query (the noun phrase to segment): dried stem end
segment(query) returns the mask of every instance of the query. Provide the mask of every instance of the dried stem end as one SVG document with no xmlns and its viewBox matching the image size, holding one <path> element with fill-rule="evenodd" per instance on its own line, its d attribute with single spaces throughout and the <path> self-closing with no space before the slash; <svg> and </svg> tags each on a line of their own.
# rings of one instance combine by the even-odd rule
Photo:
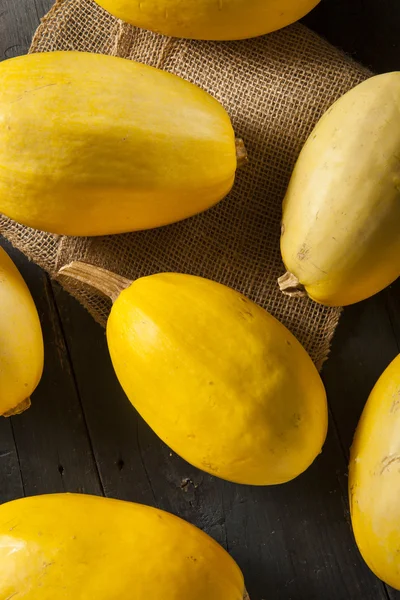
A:
<svg viewBox="0 0 400 600">
<path fill-rule="evenodd" d="M 132 281 L 112 272 L 93 265 L 78 261 L 74 261 L 58 270 L 58 275 L 66 276 L 81 282 L 92 287 L 115 302 L 122 291 L 130 286 Z"/>
<path fill-rule="evenodd" d="M 244 593 L 243 600 L 250 600 L 250 598 L 248 594 L 246 589 L 245 588 Z"/>
<path fill-rule="evenodd" d="M 306 291 L 304 286 L 300 283 L 297 277 L 290 272 L 288 270 L 284 275 L 278 278 L 278 284 L 280 289 L 282 293 L 291 297 L 307 297 L 308 295 Z"/>
<path fill-rule="evenodd" d="M 248 155 L 246 150 L 245 145 L 243 140 L 237 137 L 235 141 L 236 145 L 236 152 L 237 164 L 237 168 L 241 168 L 242 167 L 249 162 Z"/>
<path fill-rule="evenodd" d="M 31 404 L 31 402 L 30 398 L 27 398 L 24 400 L 14 408 L 4 413 L 3 414 L 2 416 L 7 418 L 13 416 L 23 413 L 25 411 L 30 408 Z"/>
</svg>

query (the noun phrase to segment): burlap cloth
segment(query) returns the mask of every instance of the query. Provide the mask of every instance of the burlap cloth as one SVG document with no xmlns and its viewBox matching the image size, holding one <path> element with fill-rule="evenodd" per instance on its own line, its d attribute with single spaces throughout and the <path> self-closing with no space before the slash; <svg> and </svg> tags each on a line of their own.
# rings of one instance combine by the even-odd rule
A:
<svg viewBox="0 0 400 600">
<path fill-rule="evenodd" d="M 369 72 L 299 24 L 258 39 L 228 43 L 189 41 L 167 38 L 129 26 L 112 17 L 90 0 L 58 0 L 35 34 L 30 51 L 78 50 L 109 54 L 139 61 L 167 70 L 199 85 L 219 100 L 231 115 L 236 134 L 245 140 L 251 163 L 237 174 L 235 187 L 227 199 L 205 213 L 177 224 L 150 231 L 98 238 L 66 238 L 31 230 L 0 216 L 0 232 L 29 257 L 54 276 L 60 267 L 72 260 L 83 260 L 112 270 L 132 279 L 160 271 L 186 272 L 214 279 L 239 290 L 267 309 L 287 326 L 305 346 L 319 368 L 327 356 L 340 311 L 322 307 L 309 300 L 286 298 L 277 288 L 277 277 L 284 272 L 279 249 L 281 204 L 293 166 L 303 143 L 318 119 L 331 103 L 346 91 L 369 76 Z M 59 282 L 86 307 L 97 321 L 104 325 L 110 308 L 109 302 L 85 286 L 62 277 Z"/>
</svg>

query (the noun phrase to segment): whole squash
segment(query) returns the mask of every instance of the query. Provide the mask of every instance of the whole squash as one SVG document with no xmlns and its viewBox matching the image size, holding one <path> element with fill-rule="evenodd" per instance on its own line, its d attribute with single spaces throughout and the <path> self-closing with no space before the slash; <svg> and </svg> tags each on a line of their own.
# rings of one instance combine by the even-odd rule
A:
<svg viewBox="0 0 400 600">
<path fill-rule="evenodd" d="M 249 38 L 265 34 L 284 27 L 300 19 L 310 11 L 318 4 L 320 0 L 143 0 L 136 2 L 129 0 L 96 0 L 100 5 L 112 14 L 128 23 L 166 35 L 182 38 L 187 38 L 209 40 L 229 40 Z"/>
<path fill-rule="evenodd" d="M 387 368 L 376 384 L 366 404 L 356 432 L 351 452 L 349 475 L 349 488 L 351 515 L 354 534 L 360 551 L 367 564 L 376 575 L 390 586 L 400 590 L 400 354 Z"/>
<path fill-rule="evenodd" d="M 43 369 L 44 353 L 41 327 L 37 311 L 31 295 L 21 275 L 11 259 L 0 246 L 0 416 L 10 416 L 19 413 L 30 407 L 30 396 L 36 388 L 41 378 Z"/>
<path fill-rule="evenodd" d="M 158 436 L 178 454 L 195 466 L 216 476 L 239 483 L 259 485 L 277 484 L 289 481 L 304 471 L 321 451 L 327 428 L 327 407 L 325 390 L 315 366 L 305 350 L 292 334 L 266 311 L 239 293 L 225 286 L 199 277 L 173 273 L 158 274 L 130 281 L 83 263 L 73 263 L 61 270 L 61 274 L 72 276 L 96 287 L 113 298 L 114 304 L 107 324 L 107 338 L 112 361 L 118 378 L 130 401 Z"/>
<path fill-rule="evenodd" d="M 242 600 L 246 598 L 242 573 L 234 561 L 221 546 L 199 529 L 168 513 L 142 505 L 85 495 L 57 494 L 27 498 L 0 506 L 0 596 L 3 600 L 20 597 L 26 600 L 124 600 Z"/>
<path fill-rule="evenodd" d="M 208 208 L 223 198 L 230 190 L 234 182 L 237 159 L 235 137 L 228 114 L 216 100 L 199 88 L 174 75 L 121 58 L 78 52 L 53 52 L 34 54 L 12 59 L 0 63 L 0 212 L 25 225 L 58 234 L 77 235 L 102 235 L 156 227 L 183 219 Z M 240 143 L 237 151 L 243 153 Z"/>
<path fill-rule="evenodd" d="M 281 290 L 293 295 L 308 295 L 317 302 L 332 306 L 344 306 L 366 299 L 392 283 L 400 274 L 400 71 L 373 77 L 354 88 L 335 103 L 321 119 L 307 141 L 296 164 L 283 205 L 281 248 L 283 261 L 288 271 L 280 280 Z"/>
</svg>

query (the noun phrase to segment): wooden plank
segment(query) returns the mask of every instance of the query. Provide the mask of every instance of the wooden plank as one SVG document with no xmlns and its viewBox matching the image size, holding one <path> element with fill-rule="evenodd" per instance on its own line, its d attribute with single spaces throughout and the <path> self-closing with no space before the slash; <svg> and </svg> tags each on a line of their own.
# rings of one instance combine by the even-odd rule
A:
<svg viewBox="0 0 400 600">
<path fill-rule="evenodd" d="M 290 483 L 272 490 L 264 489 L 250 490 L 250 503 L 247 490 L 242 499 L 247 505 L 237 504 L 233 513 L 231 531 L 238 532 L 238 523 L 244 522 L 245 533 L 234 540 L 238 558 L 240 562 L 246 565 L 246 560 L 254 558 L 253 545 L 257 548 L 256 560 L 250 565 L 251 581 L 258 582 L 260 594 L 265 585 L 273 598 L 319 598 L 337 599 L 358 598 L 385 598 L 384 587 L 370 572 L 359 556 L 353 542 L 348 521 L 346 489 L 345 464 L 339 459 L 340 453 L 335 433 L 331 430 L 323 453 L 316 463 L 301 477 Z"/>
<path fill-rule="evenodd" d="M 11 420 L 2 418 L 0 420 L 0 503 L 4 503 L 23 496 L 24 492 L 19 463 L 18 455 L 13 433 Z"/>
<path fill-rule="evenodd" d="M 24 490 L 27 495 L 67 491 L 83 492 L 101 494 L 102 492 L 73 376 L 70 367 L 68 355 L 62 335 L 49 281 L 41 269 L 25 260 L 19 252 L 11 251 L 9 244 L 0 243 L 12 256 L 25 279 L 31 291 L 37 306 L 42 325 L 45 343 L 45 371 L 39 387 L 32 397 L 32 406 L 25 414 L 12 418 L 12 425 Z M 14 498 L 21 495 L 21 490 L 13 483 Z M 15 454 L 8 443 L 11 458 Z"/>
<path fill-rule="evenodd" d="M 335 336 L 330 357 L 323 369 L 323 378 L 329 392 L 330 406 L 336 423 L 339 430 L 346 457 L 348 456 L 353 437 L 361 412 L 370 393 L 378 378 L 394 357 L 398 354 L 399 350 L 393 328 L 392 320 L 388 311 L 388 300 L 395 297 L 395 288 L 399 294 L 400 287 L 398 282 L 391 291 L 386 290 L 374 297 L 360 304 L 349 307 L 345 310 Z"/>
<path fill-rule="evenodd" d="M 92 443 L 95 439 L 94 450 L 106 495 L 123 499 L 132 499 L 146 503 L 154 504 L 155 500 L 146 473 L 137 436 L 138 418 L 133 411 L 112 371 L 107 349 L 104 332 L 78 304 L 55 284 L 55 295 L 64 331 L 73 363 L 79 392 L 81 396 Z M 132 486 L 126 485 L 129 479 Z"/>
<path fill-rule="evenodd" d="M 24 54 L 28 51 L 33 33 L 39 24 L 41 18 L 50 8 L 54 0 L 0 0 L 0 60 L 17 56 Z"/>
<path fill-rule="evenodd" d="M 400 352 L 400 279 L 380 294 L 358 305 L 346 308 L 334 340 L 331 355 L 323 371 L 323 377 L 329 393 L 330 406 L 341 440 L 343 451 L 347 458 L 357 424 L 363 408 L 372 388 L 381 374 L 391 361 Z M 400 592 L 387 588 L 390 600 L 400 600 Z"/>
<path fill-rule="evenodd" d="M 397 351 L 400 352 L 400 280 L 397 280 L 397 282 L 391 286 L 386 292 L 386 306 L 392 331 L 395 338 L 396 339 Z"/>
</svg>

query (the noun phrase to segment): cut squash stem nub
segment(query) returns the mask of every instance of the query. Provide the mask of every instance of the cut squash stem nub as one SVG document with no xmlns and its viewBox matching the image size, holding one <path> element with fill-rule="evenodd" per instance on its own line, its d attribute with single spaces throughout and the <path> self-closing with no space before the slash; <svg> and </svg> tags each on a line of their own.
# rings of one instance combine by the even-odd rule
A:
<svg viewBox="0 0 400 600">
<path fill-rule="evenodd" d="M 28 397 L 20 403 L 14 408 L 4 413 L 3 414 L 2 416 L 7 418 L 13 416 L 20 414 L 24 412 L 30 408 L 31 404 L 31 399 Z"/>
<path fill-rule="evenodd" d="M 238 169 L 242 167 L 248 163 L 249 161 L 247 151 L 244 142 L 241 138 L 237 138 L 235 139 L 236 149 L 237 167 Z"/>
<path fill-rule="evenodd" d="M 285 274 L 278 278 L 278 284 L 280 289 L 282 293 L 291 297 L 307 297 L 307 293 L 304 286 L 300 283 L 298 278 L 288 270 Z"/>
<path fill-rule="evenodd" d="M 102 268 L 86 263 L 78 261 L 74 261 L 61 268 L 58 272 L 58 276 L 65 276 L 69 277 L 94 288 L 102 294 L 115 302 L 123 290 L 127 288 L 131 285 L 132 281 L 122 276 Z"/>
</svg>

